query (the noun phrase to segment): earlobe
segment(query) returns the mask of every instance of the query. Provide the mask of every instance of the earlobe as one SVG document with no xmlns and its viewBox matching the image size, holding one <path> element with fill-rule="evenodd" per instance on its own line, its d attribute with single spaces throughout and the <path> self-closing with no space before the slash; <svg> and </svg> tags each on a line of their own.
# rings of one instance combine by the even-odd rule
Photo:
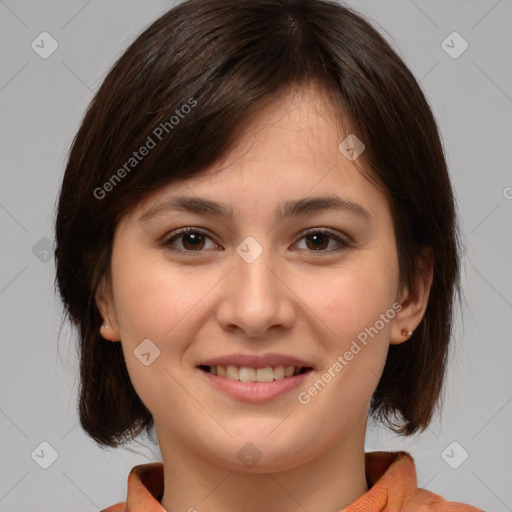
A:
<svg viewBox="0 0 512 512">
<path fill-rule="evenodd" d="M 100 326 L 100 333 L 103 338 L 110 341 L 120 341 L 120 335 L 111 297 L 110 288 L 103 277 L 96 291 L 95 298 L 97 306 L 104 323 Z"/>
<path fill-rule="evenodd" d="M 400 344 L 410 339 L 416 329 L 422 320 L 426 311 L 432 283 L 433 279 L 434 261 L 433 250 L 429 247 L 423 249 L 418 266 L 419 271 L 412 285 L 411 289 L 405 289 L 401 295 L 400 300 L 402 308 L 395 317 L 391 333 L 390 344 Z"/>
<path fill-rule="evenodd" d="M 120 341 L 120 338 L 118 330 L 113 328 L 111 325 L 104 323 L 100 328 L 100 333 L 102 337 L 106 340 L 115 342 Z"/>
</svg>

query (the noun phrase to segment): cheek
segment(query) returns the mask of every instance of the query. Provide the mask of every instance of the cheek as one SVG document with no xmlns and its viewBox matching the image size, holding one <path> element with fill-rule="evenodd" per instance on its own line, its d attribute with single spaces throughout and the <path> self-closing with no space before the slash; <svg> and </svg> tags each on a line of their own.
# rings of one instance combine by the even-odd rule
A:
<svg viewBox="0 0 512 512">
<path fill-rule="evenodd" d="M 115 292 L 116 312 L 127 340 L 150 338 L 162 340 L 171 335 L 173 330 L 179 330 L 180 325 L 214 283 L 213 276 L 191 267 L 185 268 L 176 266 L 162 258 L 161 254 L 138 253 L 134 251 L 128 256 L 120 256 L 113 260 L 113 272 L 116 285 Z"/>
<path fill-rule="evenodd" d="M 398 275 L 397 268 L 393 265 L 379 266 L 379 262 L 371 262 L 371 264 L 340 268 L 339 272 L 331 272 L 324 280 L 320 279 L 310 285 L 304 292 L 305 296 L 309 296 L 308 304 L 312 310 L 338 340 L 350 341 L 366 328 L 374 325 L 377 320 L 391 307 L 395 299 Z M 386 323 L 386 327 L 383 331 L 387 330 L 390 324 Z"/>
<path fill-rule="evenodd" d="M 210 291 L 214 291 L 222 276 L 211 270 L 202 270 L 198 267 L 179 267 L 164 258 L 133 250 L 126 257 L 121 250 L 113 254 L 112 267 L 116 308 L 115 314 L 120 326 L 123 351 L 130 378 L 140 398 L 151 411 L 159 410 L 163 403 L 168 405 L 177 404 L 181 400 L 186 402 L 187 396 L 169 374 L 175 374 L 175 367 L 183 357 L 191 340 L 206 322 L 208 312 L 205 306 Z M 146 367 L 136 355 L 142 342 L 147 339 L 156 345 L 157 349 L 149 345 L 150 359 L 154 353 L 159 355 Z"/>
<path fill-rule="evenodd" d="M 137 394 L 145 405 L 153 414 L 163 411 L 179 409 L 181 403 L 187 403 L 187 395 L 176 380 L 176 368 L 191 337 L 191 313 L 205 291 L 193 285 L 198 282 L 191 279 L 185 272 L 173 272 L 168 268 L 163 270 L 162 263 L 143 261 L 131 256 L 123 259 L 122 268 L 118 268 L 116 295 L 116 315 L 121 326 L 122 347 L 130 379 Z M 145 353 L 151 354 L 144 361 Z"/>
<path fill-rule="evenodd" d="M 369 266 L 363 265 L 357 270 L 353 267 L 337 275 L 336 279 L 325 280 L 322 293 L 318 292 L 310 304 L 311 308 L 329 329 L 322 345 L 326 352 L 325 365 L 319 372 L 318 379 L 302 392 L 299 402 L 306 407 L 311 407 L 308 414 L 320 418 L 328 414 L 325 420 L 331 435 L 336 436 L 339 432 L 347 427 L 347 418 L 359 418 L 366 410 L 364 405 L 369 403 L 382 373 L 388 351 L 391 322 L 395 315 L 392 305 L 394 303 L 397 269 L 391 266 L 387 272 L 374 264 Z"/>
</svg>

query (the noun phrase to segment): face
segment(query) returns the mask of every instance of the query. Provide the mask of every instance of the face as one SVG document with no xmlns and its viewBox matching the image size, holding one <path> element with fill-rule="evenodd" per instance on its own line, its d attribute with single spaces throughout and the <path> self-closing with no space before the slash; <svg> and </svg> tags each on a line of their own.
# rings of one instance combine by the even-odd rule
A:
<svg viewBox="0 0 512 512">
<path fill-rule="evenodd" d="M 396 244 L 388 198 L 355 167 L 338 146 L 350 132 L 348 127 L 337 128 L 333 105 L 320 89 L 310 88 L 285 93 L 261 110 L 241 134 L 236 145 L 222 161 L 206 170 L 201 176 L 158 188 L 121 219 L 115 233 L 111 263 L 112 288 L 109 296 L 100 294 L 96 298 L 109 328 L 102 328 L 102 336 L 121 343 L 133 386 L 154 418 L 161 447 L 163 443 L 200 456 L 225 467 L 244 468 L 244 456 L 261 456 L 256 470 L 246 465 L 247 471 L 291 468 L 323 454 L 342 440 L 364 435 L 369 403 L 382 372 L 390 343 L 400 343 L 408 338 L 400 333 L 402 328 L 413 329 L 419 323 L 422 311 L 400 293 Z M 206 200 L 224 206 L 226 216 L 211 208 L 180 207 L 170 205 L 184 195 L 199 205 Z M 330 204 L 312 199 L 330 198 Z"/>
</svg>

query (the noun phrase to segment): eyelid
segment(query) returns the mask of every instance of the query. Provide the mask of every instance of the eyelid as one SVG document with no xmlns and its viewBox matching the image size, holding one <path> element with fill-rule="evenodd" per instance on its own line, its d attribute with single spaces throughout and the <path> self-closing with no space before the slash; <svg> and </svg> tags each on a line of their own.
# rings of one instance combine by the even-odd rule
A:
<svg viewBox="0 0 512 512">
<path fill-rule="evenodd" d="M 353 243 L 348 235 L 344 234 L 341 234 L 337 231 L 331 229 L 329 228 L 317 227 L 315 228 L 309 228 L 304 231 L 300 233 L 301 238 L 309 234 L 319 233 L 326 234 L 338 240 L 347 244 Z"/>
</svg>

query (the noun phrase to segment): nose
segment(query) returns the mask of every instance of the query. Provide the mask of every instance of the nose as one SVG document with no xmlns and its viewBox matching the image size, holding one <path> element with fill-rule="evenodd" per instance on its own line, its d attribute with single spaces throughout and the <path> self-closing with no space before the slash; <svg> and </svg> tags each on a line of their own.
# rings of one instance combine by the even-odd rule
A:
<svg viewBox="0 0 512 512">
<path fill-rule="evenodd" d="M 284 274 L 284 270 L 270 250 L 264 250 L 253 262 L 248 262 L 237 253 L 234 254 L 232 270 L 225 277 L 221 294 L 221 299 L 217 309 L 217 321 L 224 330 L 231 331 L 240 330 L 246 337 L 268 339 L 270 330 L 280 330 L 289 329 L 295 320 L 294 295 L 291 284 Z"/>
</svg>

